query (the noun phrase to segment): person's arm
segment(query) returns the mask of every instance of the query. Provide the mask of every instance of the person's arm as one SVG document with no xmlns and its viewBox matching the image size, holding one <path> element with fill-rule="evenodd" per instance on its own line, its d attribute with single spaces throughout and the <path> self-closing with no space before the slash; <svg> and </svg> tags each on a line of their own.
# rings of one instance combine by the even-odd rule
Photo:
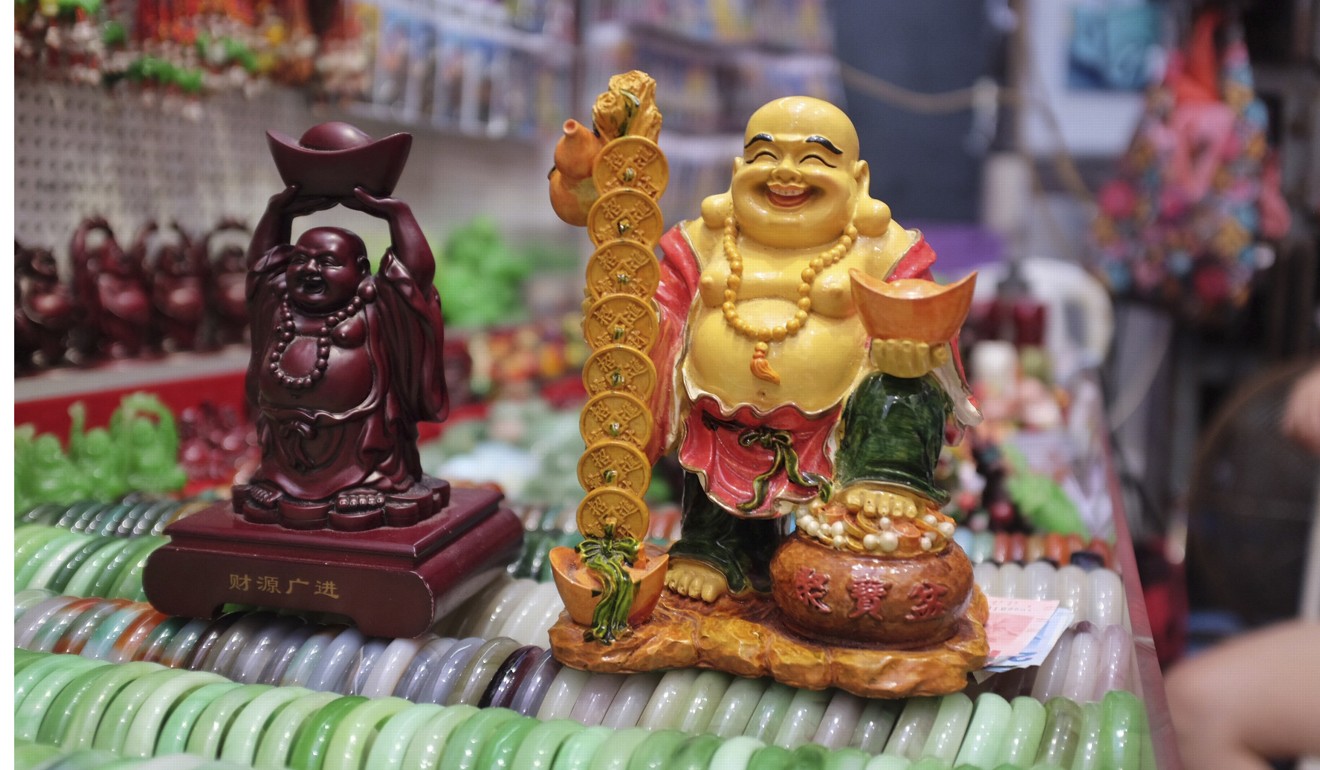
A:
<svg viewBox="0 0 1320 770">
<path fill-rule="evenodd" d="M 355 200 L 346 200 L 344 204 L 388 221 L 391 239 L 391 248 L 395 256 L 419 285 L 425 286 L 433 284 L 435 272 L 435 259 L 431 248 L 409 206 L 401 200 L 390 198 L 376 198 L 361 187 L 355 189 Z"/>
<path fill-rule="evenodd" d="M 1282 427 L 1285 434 L 1302 445 L 1315 454 L 1320 455 L 1320 365 L 1317 365 L 1299 379 L 1291 390 L 1282 421 Z"/>
</svg>

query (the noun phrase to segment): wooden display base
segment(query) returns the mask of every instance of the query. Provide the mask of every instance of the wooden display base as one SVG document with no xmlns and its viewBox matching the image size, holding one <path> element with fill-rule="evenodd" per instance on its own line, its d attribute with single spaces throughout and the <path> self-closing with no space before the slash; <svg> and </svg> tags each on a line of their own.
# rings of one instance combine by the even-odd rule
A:
<svg viewBox="0 0 1320 770">
<path fill-rule="evenodd" d="M 499 505 L 503 495 L 492 490 L 454 488 L 448 506 L 439 513 L 410 527 L 386 527 L 360 532 L 343 532 L 326 529 L 301 531 L 246 521 L 233 513 L 228 503 L 219 503 L 168 526 L 165 532 L 172 540 L 151 555 L 143 575 L 145 593 L 158 611 L 174 615 L 210 618 L 226 603 L 344 615 L 353 621 L 366 636 L 415 637 L 429 630 L 437 620 L 496 578 L 520 553 L 524 527 L 513 513 Z"/>
<path fill-rule="evenodd" d="M 898 650 L 818 644 L 795 633 L 784 625 L 770 598 L 763 596 L 735 599 L 726 596 L 710 605 L 665 591 L 651 619 L 635 628 L 629 636 L 608 645 L 583 639 L 587 628 L 572 621 L 565 612 L 549 632 L 554 657 L 568 666 L 597 672 L 630 673 L 685 667 L 709 668 L 748 678 L 767 676 L 790 686 L 811 689 L 836 687 L 863 697 L 886 698 L 941 695 L 959 691 L 968 686 L 967 674 L 983 667 L 988 653 L 985 631 L 989 604 L 979 588 L 975 588 L 966 613 L 958 622 L 953 636 L 942 644 L 928 647 Z"/>
</svg>

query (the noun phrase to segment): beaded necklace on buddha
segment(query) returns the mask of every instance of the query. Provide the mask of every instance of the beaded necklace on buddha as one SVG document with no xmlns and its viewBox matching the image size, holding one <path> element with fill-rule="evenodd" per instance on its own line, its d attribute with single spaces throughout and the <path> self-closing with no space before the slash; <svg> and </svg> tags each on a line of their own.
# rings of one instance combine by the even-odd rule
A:
<svg viewBox="0 0 1320 770">
<path fill-rule="evenodd" d="M 308 375 L 294 376 L 285 372 L 282 366 L 282 360 L 289 345 L 296 335 L 295 322 L 286 291 L 281 296 L 279 337 L 271 354 L 269 369 L 281 384 L 292 391 L 309 389 L 322 379 L 328 366 L 331 346 L 331 333 L 336 326 L 355 315 L 363 305 L 362 297 L 356 294 L 347 306 L 327 316 L 316 334 L 317 353 L 313 369 Z"/>
<path fill-rule="evenodd" d="M 738 228 L 736 220 L 731 216 L 725 220 L 723 248 L 729 267 L 722 309 L 726 324 L 738 334 L 755 342 L 750 368 L 756 378 L 779 384 L 780 378 L 767 361 L 769 342 L 777 342 L 796 335 L 810 316 L 812 304 L 810 293 L 815 280 L 824 270 L 836 264 L 848 255 L 857 237 L 857 229 L 850 224 L 834 246 L 811 259 L 801 273 L 801 282 L 798 288 L 798 309 L 792 318 L 782 324 L 764 328 L 756 328 L 739 316 L 736 306 L 743 273 L 743 260 L 737 246 Z"/>
</svg>

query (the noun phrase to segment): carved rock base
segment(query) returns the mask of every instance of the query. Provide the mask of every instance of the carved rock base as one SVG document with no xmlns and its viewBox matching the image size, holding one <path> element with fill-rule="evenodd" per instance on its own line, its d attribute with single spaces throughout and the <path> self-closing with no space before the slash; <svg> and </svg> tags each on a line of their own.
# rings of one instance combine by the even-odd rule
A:
<svg viewBox="0 0 1320 770">
<path fill-rule="evenodd" d="M 790 686 L 811 689 L 836 687 L 863 697 L 890 698 L 947 694 L 965 689 L 969 673 L 983 667 L 988 651 L 984 627 L 988 617 L 988 604 L 980 589 L 975 587 L 966 613 L 958 621 L 953 636 L 941 644 L 900 650 L 816 642 L 802 637 L 785 625 L 769 596 L 755 596 L 736 599 L 727 596 L 710 605 L 665 591 L 651 619 L 633 630 L 630 635 L 609 645 L 584 640 L 587 627 L 574 623 L 565 613 L 550 630 L 551 645 L 556 658 L 568 666 L 599 672 L 630 673 L 685 667 L 709 668 L 749 678 L 768 676 Z"/>
</svg>

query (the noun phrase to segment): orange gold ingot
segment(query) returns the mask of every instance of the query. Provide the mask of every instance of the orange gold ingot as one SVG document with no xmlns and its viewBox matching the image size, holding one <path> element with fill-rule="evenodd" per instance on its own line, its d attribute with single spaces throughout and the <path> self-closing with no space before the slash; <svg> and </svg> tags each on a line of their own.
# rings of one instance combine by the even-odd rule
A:
<svg viewBox="0 0 1320 770">
<path fill-rule="evenodd" d="M 607 295 L 617 293 L 643 298 L 649 298 L 654 295 L 659 283 L 659 263 L 650 249 L 636 242 L 622 239 L 617 239 L 600 246 L 590 257 L 586 270 L 586 281 L 587 289 L 592 300 L 598 300 Z"/>
<path fill-rule="evenodd" d="M 602 195 L 617 189 L 634 189 L 646 195 L 653 200 L 658 200 L 666 189 L 669 177 L 667 159 L 656 143 L 644 137 L 631 135 L 618 138 L 608 143 L 597 157 L 592 173 L 596 188 Z"/>
<path fill-rule="evenodd" d="M 574 549 L 561 546 L 551 550 L 549 556 L 556 587 L 572 620 L 581 625 L 592 626 L 594 611 L 602 596 L 602 585 L 597 575 L 585 566 Z M 668 555 L 652 544 L 645 544 L 636 565 L 625 569 L 637 587 L 627 621 L 631 627 L 643 622 L 651 615 L 663 592 L 664 578 L 667 571 Z"/>
<path fill-rule="evenodd" d="M 596 350 L 588 359 L 583 368 L 583 382 L 588 394 L 592 395 L 612 391 L 622 391 L 643 400 L 649 399 L 654 390 L 657 377 L 655 367 L 650 358 L 633 348 L 623 345 L 611 345 Z"/>
<path fill-rule="evenodd" d="M 630 538 L 642 541 L 647 535 L 649 523 L 649 512 L 645 502 L 633 493 L 613 487 L 601 487 L 588 493 L 579 505 L 577 513 L 577 528 L 584 537 L 603 538 L 609 529 L 615 538 Z"/>
<path fill-rule="evenodd" d="M 853 268 L 850 272 L 853 297 L 864 325 L 872 338 L 912 340 L 934 344 L 948 342 L 959 330 L 969 311 L 975 286 L 976 272 L 955 283 L 947 286 L 920 279 L 881 280 Z"/>
<path fill-rule="evenodd" d="M 652 433 L 652 419 L 647 405 L 634 396 L 621 392 L 609 392 L 593 396 L 583 408 L 580 418 L 580 431 L 586 445 L 591 446 L 604 441 L 620 441 L 628 443 L 641 450 L 645 449 Z"/>
<path fill-rule="evenodd" d="M 627 295 L 613 294 L 600 299 L 589 308 L 583 322 L 583 333 L 588 344 L 594 351 L 613 345 L 623 345 L 645 352 L 649 351 L 659 334 L 659 324 L 657 314 L 650 301 Z"/>
<path fill-rule="evenodd" d="M 591 446 L 580 457 L 578 465 L 578 477 L 584 489 L 590 492 L 602 487 L 612 487 L 629 491 L 638 496 L 644 495 L 650 482 L 651 468 L 644 454 L 638 449 L 630 444 L 618 441 L 609 441 Z"/>
<path fill-rule="evenodd" d="M 631 240 L 648 246 L 657 242 L 663 233 L 663 216 L 657 203 L 643 193 L 632 189 L 620 188 L 601 196 L 588 213 L 587 222 L 588 234 L 595 246 L 617 239 Z"/>
</svg>

